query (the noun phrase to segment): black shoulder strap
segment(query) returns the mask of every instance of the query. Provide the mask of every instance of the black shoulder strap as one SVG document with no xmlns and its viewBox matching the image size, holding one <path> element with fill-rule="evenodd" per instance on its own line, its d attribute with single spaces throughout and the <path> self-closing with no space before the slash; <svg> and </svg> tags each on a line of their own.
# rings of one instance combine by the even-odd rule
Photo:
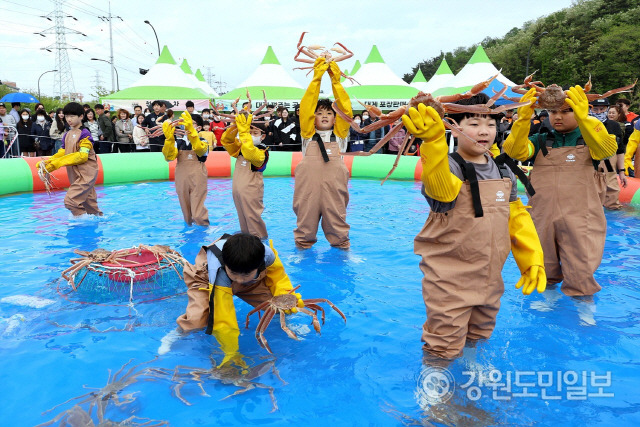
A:
<svg viewBox="0 0 640 427">
<path fill-rule="evenodd" d="M 483 217 L 483 212 L 480 195 L 479 185 L 475 168 L 472 163 L 466 161 L 456 152 L 450 154 L 450 156 L 461 168 L 465 180 L 469 181 L 473 205 L 475 213 L 475 217 Z"/>
<path fill-rule="evenodd" d="M 545 140 L 544 144 L 540 144 L 540 139 L 538 136 L 538 142 L 540 145 L 539 149 L 540 149 L 545 157 L 548 155 L 548 147 L 552 147 L 554 142 L 555 142 L 554 137 L 552 133 L 546 133 L 545 136 Z"/>
<path fill-rule="evenodd" d="M 615 171 L 610 161 L 610 159 L 606 159 L 605 158 L 604 163 L 606 167 L 608 172 L 613 172 Z"/>
<path fill-rule="evenodd" d="M 318 133 L 315 133 L 312 139 L 312 140 L 316 141 L 318 145 L 322 155 L 324 162 L 329 162 L 330 160 L 326 151 L 326 149 L 322 140 L 322 139 Z M 330 139 L 330 142 L 335 142 L 336 140 L 335 136 L 332 132 Z"/>
<path fill-rule="evenodd" d="M 534 195 L 535 191 L 530 181 L 524 172 L 517 165 L 513 159 L 506 155 L 506 153 L 502 153 L 494 159 L 499 168 L 506 166 L 514 173 L 523 184 L 525 186 L 526 190 L 530 197 Z M 504 177 L 509 177 L 508 176 L 501 175 Z"/>
</svg>

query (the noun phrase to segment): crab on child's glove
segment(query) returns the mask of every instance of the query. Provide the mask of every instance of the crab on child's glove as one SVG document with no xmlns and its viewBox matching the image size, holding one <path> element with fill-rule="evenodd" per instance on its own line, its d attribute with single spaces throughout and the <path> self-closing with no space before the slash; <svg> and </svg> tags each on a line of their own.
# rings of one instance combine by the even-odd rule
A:
<svg viewBox="0 0 640 427">
<path fill-rule="evenodd" d="M 272 239 L 269 243 L 272 250 L 274 252 L 275 258 L 274 262 L 266 268 L 266 284 L 274 297 L 277 296 L 290 293 L 296 296 L 297 300 L 297 307 L 305 307 L 300 293 L 293 293 L 293 287 L 290 280 L 285 272 L 284 267 L 279 257 L 277 252 L 273 246 Z M 286 314 L 296 313 L 298 308 L 294 307 L 290 310 L 285 310 Z"/>
</svg>

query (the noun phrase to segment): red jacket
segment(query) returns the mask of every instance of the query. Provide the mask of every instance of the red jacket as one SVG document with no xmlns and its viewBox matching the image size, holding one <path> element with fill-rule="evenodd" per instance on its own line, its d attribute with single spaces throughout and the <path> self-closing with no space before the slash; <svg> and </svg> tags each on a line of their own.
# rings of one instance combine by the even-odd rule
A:
<svg viewBox="0 0 640 427">
<path fill-rule="evenodd" d="M 226 127 L 224 121 L 216 122 L 212 120 L 211 122 L 210 120 L 210 130 L 214 133 L 220 147 L 221 145 L 221 140 L 222 134 L 223 134 Z"/>
</svg>

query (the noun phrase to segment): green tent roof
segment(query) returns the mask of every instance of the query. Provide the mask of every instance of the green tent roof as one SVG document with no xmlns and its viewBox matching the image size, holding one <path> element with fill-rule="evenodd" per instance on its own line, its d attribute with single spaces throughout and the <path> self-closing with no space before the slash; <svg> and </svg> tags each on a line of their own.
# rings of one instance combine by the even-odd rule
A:
<svg viewBox="0 0 640 427">
<path fill-rule="evenodd" d="M 361 68 L 361 64 L 359 60 L 356 60 L 356 62 L 354 66 L 351 71 L 351 76 L 355 75 L 356 72 Z"/>
<path fill-rule="evenodd" d="M 171 64 L 178 65 L 169 51 L 168 46 L 164 45 L 160 56 L 156 62 L 156 64 L 166 63 L 167 64 Z"/>
<path fill-rule="evenodd" d="M 373 46 L 369 54 L 369 55 L 365 61 L 365 64 L 372 63 L 384 63 L 384 61 L 376 45 L 373 45 Z"/>
<path fill-rule="evenodd" d="M 187 74 L 193 74 L 193 73 L 186 59 L 185 58 L 180 66 L 180 68 Z"/>
<path fill-rule="evenodd" d="M 101 97 L 101 99 L 129 99 L 133 100 L 156 99 L 160 96 L 163 98 L 178 99 L 209 99 L 208 95 L 199 89 L 167 86 L 135 86 L 120 91 L 105 97 Z"/>
<path fill-rule="evenodd" d="M 200 70 L 201 69 L 197 69 L 195 76 L 199 81 L 206 82 L 204 77 Z"/>
<path fill-rule="evenodd" d="M 416 74 L 411 82 L 412 83 L 425 82 L 426 84 L 426 80 L 420 68 L 418 68 L 418 70 Z"/>
<path fill-rule="evenodd" d="M 491 61 L 488 57 L 485 51 L 481 45 L 479 45 L 476 49 L 470 60 L 469 59 L 468 64 L 483 63 L 491 63 Z"/>
<path fill-rule="evenodd" d="M 271 64 L 280 65 L 280 63 L 277 58 L 271 46 L 268 46 L 267 52 L 266 53 L 261 63 L 262 64 Z"/>
<path fill-rule="evenodd" d="M 290 99 L 299 101 L 303 96 L 305 92 L 305 89 L 289 87 L 280 87 L 266 86 L 262 87 L 252 86 L 253 87 L 248 87 L 251 98 L 254 100 L 263 99 L 262 90 L 265 90 L 267 96 L 267 100 L 285 100 Z M 246 92 L 247 88 L 243 87 L 244 88 L 237 88 L 221 96 L 219 99 L 226 100 L 232 100 L 237 98 L 246 99 Z"/>
<path fill-rule="evenodd" d="M 451 74 L 453 74 L 446 60 L 447 59 L 443 59 L 437 70 L 434 75 Z"/>
</svg>

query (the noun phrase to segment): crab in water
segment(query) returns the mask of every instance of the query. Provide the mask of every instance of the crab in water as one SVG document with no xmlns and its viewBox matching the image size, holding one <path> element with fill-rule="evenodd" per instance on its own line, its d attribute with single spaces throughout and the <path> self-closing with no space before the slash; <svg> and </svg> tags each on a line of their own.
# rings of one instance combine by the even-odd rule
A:
<svg viewBox="0 0 640 427">
<path fill-rule="evenodd" d="M 527 76 L 522 85 L 517 85 L 512 88 L 513 92 L 524 95 L 531 88 L 535 88 L 538 99 L 536 103 L 532 107 L 545 109 L 553 111 L 562 109 L 566 106 L 565 101 L 568 93 L 555 83 L 545 87 L 543 83 L 539 81 L 532 81 L 536 70 L 531 75 Z M 592 89 L 591 76 L 589 76 L 589 79 L 584 86 L 584 91 L 589 102 L 599 99 L 606 98 L 617 93 L 628 92 L 636 85 L 638 79 L 632 84 L 605 92 L 604 94 L 595 94 L 587 93 Z M 514 102 L 515 98 L 504 97 Z"/>
<path fill-rule="evenodd" d="M 270 353 L 273 354 L 263 334 L 266 329 L 275 315 L 279 313 L 281 327 L 290 338 L 294 339 L 298 339 L 295 333 L 287 327 L 285 319 L 285 311 L 295 308 L 300 312 L 312 316 L 312 321 L 314 329 L 319 333 L 321 332 L 320 323 L 317 316 L 318 310 L 321 314 L 321 320 L 324 325 L 325 313 L 323 308 L 317 304 L 325 302 L 338 313 L 346 322 L 347 320 L 343 312 L 336 307 L 333 303 L 326 299 L 319 299 L 321 298 L 303 300 L 304 307 L 297 307 L 297 297 L 292 293 L 300 287 L 298 286 L 285 294 L 274 297 L 257 306 L 247 314 L 246 324 L 245 327 L 249 327 L 250 316 L 255 313 L 259 313 L 261 309 L 265 311 L 257 326 L 255 334 L 259 344 Z"/>
<path fill-rule="evenodd" d="M 466 105 L 455 104 L 455 102 L 478 94 L 488 87 L 492 81 L 498 77 L 500 72 L 492 77 L 475 85 L 465 93 L 434 97 L 428 93 L 420 92 L 405 105 L 392 112 L 385 114 L 377 107 L 360 103 L 369 113 L 371 117 L 376 117 L 381 119 L 362 128 L 348 115 L 341 110 L 336 102 L 333 103 L 333 108 L 339 116 L 348 122 L 355 131 L 362 133 L 368 133 L 394 123 L 408 112 L 409 108 L 422 104 L 433 107 L 443 119 L 446 113 L 455 114 L 466 112 L 480 114 L 495 114 L 529 104 L 525 102 L 515 102 L 492 108 L 494 104 L 507 90 L 507 85 L 493 96 L 486 104 Z M 383 147 L 404 125 L 400 123 L 395 126 L 368 152 L 348 152 L 343 154 L 350 155 L 369 156 Z M 400 158 L 413 144 L 415 137 L 407 133 L 398 151 L 398 155 L 392 168 L 382 182 L 386 181 L 396 168 Z M 489 155 L 493 156 L 489 148 L 482 145 L 465 134 L 456 122 L 452 118 L 448 118 L 442 122 L 446 128 L 452 130 L 474 142 L 485 150 Z"/>
<path fill-rule="evenodd" d="M 327 63 L 334 62 L 339 62 L 351 58 L 354 54 L 340 42 L 336 42 L 333 47 L 328 50 L 323 46 L 317 45 L 302 46 L 303 36 L 309 32 L 303 32 L 297 45 L 298 51 L 294 58 L 295 61 L 304 63 L 313 64 L 318 57 L 324 57 Z M 341 76 L 349 80 L 353 83 L 359 83 L 353 78 L 341 72 Z M 309 67 L 297 67 L 293 70 L 299 69 L 304 70 L 310 70 L 309 73 L 313 70 L 313 66 Z M 334 56 L 330 51 L 336 52 L 339 56 Z M 302 54 L 306 55 L 309 59 L 299 56 Z M 316 53 L 315 51 L 321 51 L 320 53 Z"/>
</svg>

